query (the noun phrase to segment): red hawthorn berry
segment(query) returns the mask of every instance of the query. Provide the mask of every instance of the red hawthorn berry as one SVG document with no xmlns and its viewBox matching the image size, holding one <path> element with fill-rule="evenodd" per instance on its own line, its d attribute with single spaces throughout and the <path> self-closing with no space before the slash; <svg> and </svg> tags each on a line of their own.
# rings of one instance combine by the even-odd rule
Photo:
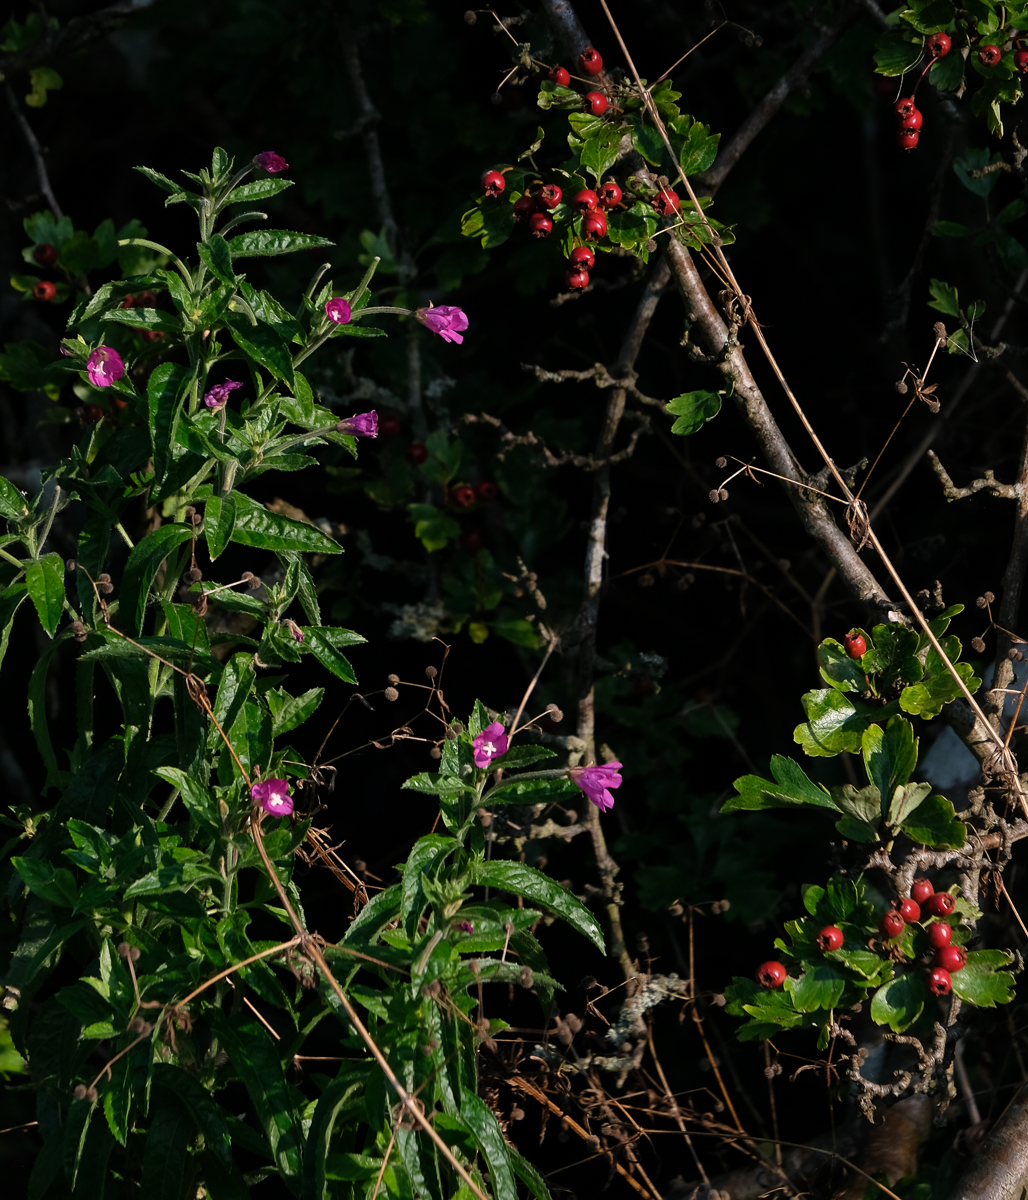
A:
<svg viewBox="0 0 1028 1200">
<path fill-rule="evenodd" d="M 579 59 L 579 64 L 583 72 L 588 75 L 594 76 L 600 73 L 603 68 L 603 61 L 601 55 L 594 48 L 589 47 L 580 54 Z"/>
<path fill-rule="evenodd" d="M 947 892 L 936 892 L 923 904 L 926 915 L 933 917 L 943 917 L 952 914 L 956 908 L 954 897 Z"/>
<path fill-rule="evenodd" d="M 1002 53 L 999 47 L 991 44 L 980 46 L 978 53 L 978 58 L 981 64 L 986 67 L 994 67 L 1001 61 Z"/>
<path fill-rule="evenodd" d="M 1019 72 L 1023 74 L 1028 73 L 1028 51 L 1024 50 L 1020 50 L 1014 53 L 1014 63 Z"/>
<path fill-rule="evenodd" d="M 520 221 L 528 219 L 531 215 L 537 211 L 536 201 L 531 197 L 527 195 L 522 195 L 512 206 L 513 212 L 516 220 Z"/>
<path fill-rule="evenodd" d="M 932 947 L 938 950 L 947 946 L 952 942 L 953 930 L 947 922 L 939 921 L 929 925 L 927 929 L 928 940 Z"/>
<path fill-rule="evenodd" d="M 451 489 L 450 497 L 454 504 L 460 507 L 465 508 L 472 506 L 476 499 L 474 490 L 469 485 L 461 485 Z"/>
<path fill-rule="evenodd" d="M 905 898 L 898 903 L 898 911 L 907 924 L 916 923 L 920 920 L 921 912 L 919 905 L 911 898 Z"/>
<path fill-rule="evenodd" d="M 566 87 L 570 86 L 570 74 L 564 67 L 554 66 L 549 71 L 548 76 L 549 80 L 561 86 Z"/>
<path fill-rule="evenodd" d="M 155 294 L 148 290 L 140 293 L 136 298 L 136 306 L 141 307 L 156 307 L 156 298 Z"/>
<path fill-rule="evenodd" d="M 586 270 L 578 268 L 570 268 L 565 273 L 565 283 L 568 290 L 572 291 L 585 289 L 589 283 L 589 274 Z"/>
<path fill-rule="evenodd" d="M 414 443 L 407 450 L 405 456 L 408 462 L 415 466 L 425 462 L 429 456 L 429 452 L 425 446 L 419 443 Z"/>
<path fill-rule="evenodd" d="M 160 330 L 142 330 L 142 337 L 144 341 L 151 344 L 164 340 L 165 334 Z"/>
<path fill-rule="evenodd" d="M 844 934 L 839 928 L 833 925 L 829 925 L 821 929 L 817 939 L 817 943 L 820 949 L 824 952 L 828 952 L 838 950 L 843 945 L 844 939 Z"/>
<path fill-rule="evenodd" d="M 891 910 L 884 914 L 879 923 L 879 932 L 887 939 L 892 939 L 900 935 L 905 927 L 905 923 L 900 913 L 894 910 Z"/>
<path fill-rule="evenodd" d="M 581 189 L 574 197 L 572 201 L 572 206 L 576 212 L 583 214 L 595 211 L 599 203 L 599 198 L 596 192 L 590 189 Z"/>
<path fill-rule="evenodd" d="M 475 493 L 478 500 L 484 503 L 488 503 L 494 500 L 499 492 L 496 484 L 490 481 L 482 481 L 475 486 Z"/>
<path fill-rule="evenodd" d="M 587 241 L 598 241 L 607 235 L 607 223 L 606 218 L 602 212 L 597 211 L 589 214 L 583 218 L 581 226 L 581 235 Z"/>
<path fill-rule="evenodd" d="M 920 110 L 914 109 L 911 113 L 901 119 L 900 128 L 904 130 L 920 130 L 923 123 L 923 116 Z"/>
<path fill-rule="evenodd" d="M 80 419 L 85 423 L 94 423 L 102 419 L 105 414 L 103 409 L 96 405 L 87 405 L 80 409 Z"/>
<path fill-rule="evenodd" d="M 568 262 L 573 267 L 589 270 L 593 268 L 595 260 L 595 256 L 592 250 L 588 247 L 583 245 L 573 249 L 568 256 Z"/>
<path fill-rule="evenodd" d="M 951 975 L 963 969 L 967 963 L 967 955 L 961 947 L 950 944 L 937 949 L 934 958 L 935 965 L 945 970 Z"/>
<path fill-rule="evenodd" d="M 122 309 L 129 309 L 135 307 L 136 302 L 134 298 L 131 294 L 127 294 L 119 306 Z"/>
<path fill-rule="evenodd" d="M 909 151 L 917 147 L 919 140 L 919 132 L 912 130 L 900 129 L 897 133 L 897 144 L 901 149 Z"/>
<path fill-rule="evenodd" d="M 934 893 L 934 887 L 927 878 L 921 877 L 915 880 L 911 888 L 911 897 L 919 904 L 923 906 L 926 902 Z"/>
<path fill-rule="evenodd" d="M 944 32 L 938 32 L 929 36 L 926 43 L 927 49 L 932 58 L 941 58 L 948 54 L 951 48 L 951 38 Z"/>
<path fill-rule="evenodd" d="M 680 200 L 676 193 L 670 188 L 662 188 L 660 192 L 652 199 L 651 204 L 658 216 L 664 217 L 672 215 L 680 209 Z"/>
<path fill-rule="evenodd" d="M 529 228 L 532 234 L 536 238 L 546 238 L 551 232 L 554 224 L 549 216 L 538 212 L 531 215 L 528 222 Z"/>
<path fill-rule="evenodd" d="M 929 979 L 929 988 L 933 995 L 938 996 L 945 996 L 950 994 L 952 985 L 950 973 L 946 970 L 942 968 L 936 967 L 930 972 Z"/>
<path fill-rule="evenodd" d="M 562 190 L 558 185 L 552 184 L 547 184 L 542 187 L 539 192 L 537 198 L 540 205 L 547 209 L 551 210 L 557 207 L 561 203 L 562 195 Z"/>
<path fill-rule="evenodd" d="M 618 184 L 613 181 L 607 181 L 600 186 L 598 190 L 599 203 L 601 207 L 608 210 L 613 208 L 621 202 L 622 198 L 622 191 Z"/>
<path fill-rule="evenodd" d="M 35 246 L 32 252 L 32 258 L 38 265 L 48 268 L 52 266 L 57 262 L 58 256 L 58 250 L 52 245 L 47 243 L 43 243 Z"/>
<path fill-rule="evenodd" d="M 378 424 L 378 430 L 379 436 L 387 439 L 391 439 L 399 435 L 402 429 L 401 423 L 397 418 L 391 417 L 387 417 L 380 420 Z"/>
<path fill-rule="evenodd" d="M 762 964 L 756 972 L 756 979 L 761 986 L 770 989 L 778 988 L 782 985 L 787 975 L 784 965 L 776 961 L 769 961 Z"/>
<path fill-rule="evenodd" d="M 468 531 L 460 536 L 459 543 L 462 550 L 469 554 L 474 555 L 478 553 L 483 547 L 483 540 L 480 534 L 476 531 Z"/>
<path fill-rule="evenodd" d="M 51 281 L 39 281 L 32 289 L 32 294 L 35 300 L 47 302 L 53 300 L 56 294 L 56 287 Z"/>
<path fill-rule="evenodd" d="M 606 112 L 609 105 L 607 98 L 604 94 L 593 91 L 586 93 L 584 100 L 584 108 L 594 116 L 600 117 Z"/>
<path fill-rule="evenodd" d="M 852 630 L 843 637 L 843 644 L 848 656 L 856 660 L 862 658 L 865 653 L 867 648 L 865 639 L 858 633 Z"/>
<path fill-rule="evenodd" d="M 505 189 L 505 181 L 503 175 L 493 169 L 485 173 L 482 177 L 481 184 L 486 196 L 491 197 L 498 197 Z"/>
<path fill-rule="evenodd" d="M 902 118 L 906 116 L 917 107 L 912 96 L 907 98 L 902 98 L 894 103 L 894 111 Z"/>
</svg>

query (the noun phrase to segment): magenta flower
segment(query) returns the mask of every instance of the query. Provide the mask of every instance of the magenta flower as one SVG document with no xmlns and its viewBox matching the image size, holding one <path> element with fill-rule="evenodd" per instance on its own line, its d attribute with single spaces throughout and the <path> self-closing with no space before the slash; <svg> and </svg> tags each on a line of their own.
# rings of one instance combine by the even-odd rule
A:
<svg viewBox="0 0 1028 1200">
<path fill-rule="evenodd" d="M 253 785 L 251 789 L 251 797 L 266 812 L 274 816 L 289 816 L 293 811 L 293 801 L 289 794 L 289 786 L 286 779 L 269 779 Z"/>
<path fill-rule="evenodd" d="M 498 722 L 493 722 L 484 729 L 473 741 L 473 756 L 476 767 L 485 768 L 489 766 L 492 759 L 497 756 L 506 753 L 509 743 L 502 724 Z"/>
<path fill-rule="evenodd" d="M 355 415 L 339 422 L 336 427 L 337 432 L 347 433 L 357 437 L 363 437 L 378 438 L 378 421 L 377 412 L 373 410 L 366 413 Z"/>
<path fill-rule="evenodd" d="M 600 766 L 578 767 L 568 769 L 568 775 L 572 782 L 602 811 L 610 809 L 615 802 L 609 790 L 619 788 L 623 780 L 619 772 L 622 766 L 621 762 L 611 762 Z"/>
<path fill-rule="evenodd" d="M 230 392 L 243 386 L 241 382 L 227 380 L 223 383 L 215 385 L 204 395 L 204 404 L 211 409 L 218 409 L 227 403 Z"/>
<path fill-rule="evenodd" d="M 346 324 L 350 322 L 352 314 L 352 310 L 350 304 L 344 299 L 337 297 L 329 300 L 325 305 L 325 311 L 330 321 L 337 324 Z"/>
<path fill-rule="evenodd" d="M 107 387 L 111 386 L 124 375 L 125 371 L 123 360 L 117 351 L 107 346 L 100 346 L 90 354 L 87 363 L 87 371 L 90 382 L 97 387 Z"/>
<path fill-rule="evenodd" d="M 294 620 L 286 618 L 283 623 L 297 643 L 303 643 L 305 640 L 305 636 L 302 630 Z"/>
<path fill-rule="evenodd" d="M 266 151 L 257 155 L 254 160 L 255 164 L 270 174 L 279 173 L 289 168 L 289 164 L 281 156 L 274 152 L 270 151 Z"/>
<path fill-rule="evenodd" d="M 474 934 L 474 927 L 473 923 L 467 920 L 456 922 L 456 928 L 466 933 L 470 934 Z"/>
<path fill-rule="evenodd" d="M 463 342 L 462 332 L 468 328 L 468 317 L 459 307 L 444 305 L 418 309 L 414 315 L 427 328 L 447 341 L 459 344 Z"/>
</svg>

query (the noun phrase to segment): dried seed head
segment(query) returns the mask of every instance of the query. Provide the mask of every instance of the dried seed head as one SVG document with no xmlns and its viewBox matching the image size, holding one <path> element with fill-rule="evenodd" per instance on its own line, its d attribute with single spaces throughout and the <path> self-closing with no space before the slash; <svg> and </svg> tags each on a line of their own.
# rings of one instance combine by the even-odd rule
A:
<svg viewBox="0 0 1028 1200">
<path fill-rule="evenodd" d="M 133 962 L 137 962 L 141 955 L 141 951 L 140 948 L 134 946 L 130 948 L 129 956 Z"/>
<path fill-rule="evenodd" d="M 720 497 L 720 493 L 718 489 L 712 489 L 708 494 L 708 498 L 711 503 L 715 504 L 719 502 Z"/>
<path fill-rule="evenodd" d="M 639 577 L 638 584 L 641 587 L 649 587 L 654 585 L 655 581 L 655 577 L 650 572 L 646 572 Z"/>
<path fill-rule="evenodd" d="M 984 597 L 987 602 L 991 604 L 995 601 L 995 595 L 991 591 L 987 591 L 984 593 Z"/>
<path fill-rule="evenodd" d="M 534 985 L 534 976 L 532 970 L 527 966 L 523 966 L 520 971 L 518 978 L 519 985 L 525 989 L 531 989 Z"/>
<path fill-rule="evenodd" d="M 394 702 L 398 699 L 399 693 L 395 687 L 391 686 L 385 689 L 383 694 L 385 699 L 390 702 Z"/>
<path fill-rule="evenodd" d="M 202 573 L 200 569 L 194 566 L 184 572 L 183 579 L 190 584 L 194 584 L 201 581 L 202 577 Z"/>
<path fill-rule="evenodd" d="M 199 513 L 193 512 L 190 518 L 191 522 L 195 526 L 201 525 L 202 518 Z"/>
<path fill-rule="evenodd" d="M 74 621 L 71 626 L 76 641 L 83 642 L 88 638 L 88 631 L 85 625 L 79 621 Z"/>
<path fill-rule="evenodd" d="M 117 952 L 121 958 L 126 958 L 130 955 L 132 947 L 127 941 L 123 941 L 117 945 Z"/>
<path fill-rule="evenodd" d="M 594 1151 L 600 1150 L 601 1144 L 600 1139 L 595 1135 L 591 1135 L 586 1140 L 586 1145 Z"/>
<path fill-rule="evenodd" d="M 66 572 L 74 572 L 77 568 L 77 562 L 73 559 L 71 559 L 66 562 Z"/>
<path fill-rule="evenodd" d="M 725 501 L 729 498 L 729 494 L 727 488 L 721 487 L 718 492 L 720 500 Z"/>
<path fill-rule="evenodd" d="M 388 682 L 393 685 L 396 685 L 400 683 L 400 677 L 395 674 L 389 674 L 387 677 Z"/>
<path fill-rule="evenodd" d="M 426 677 L 430 680 L 434 680 L 437 676 L 438 672 L 434 666 L 429 666 L 425 668 L 425 673 Z"/>
<path fill-rule="evenodd" d="M 546 711 L 551 721 L 555 723 L 560 723 L 563 719 L 564 713 L 553 703 L 547 705 Z"/>
<path fill-rule="evenodd" d="M 723 456 L 721 456 L 716 459 L 715 465 L 720 469 L 723 469 L 727 467 L 727 459 Z"/>
<path fill-rule="evenodd" d="M 73 1095 L 75 1099 L 84 1099 L 87 1094 L 87 1089 L 85 1085 L 79 1084 L 73 1089 Z"/>
<path fill-rule="evenodd" d="M 677 916 L 683 915 L 684 909 L 680 903 L 677 902 L 669 907 L 668 911 L 670 915 Z"/>
<path fill-rule="evenodd" d="M 454 732 L 452 728 L 446 728 L 444 735 L 445 740 L 450 741 L 455 741 L 458 735 Z"/>
<path fill-rule="evenodd" d="M 464 732 L 464 727 L 459 721 L 455 721 L 451 724 L 450 728 L 458 735 Z"/>
<path fill-rule="evenodd" d="M 130 1028 L 136 1033 L 146 1036 L 153 1032 L 153 1026 L 138 1016 L 132 1022 Z"/>
<path fill-rule="evenodd" d="M 711 1002 L 718 1007 L 724 1007 L 726 1003 L 725 995 L 716 993 L 711 996 Z"/>
<path fill-rule="evenodd" d="M 442 753 L 441 749 L 437 746 L 433 746 L 429 752 L 431 757 L 437 760 L 441 758 Z"/>
<path fill-rule="evenodd" d="M 896 382 L 894 386 L 896 392 L 902 395 L 906 394 L 908 390 L 908 385 L 902 380 Z"/>
<path fill-rule="evenodd" d="M 191 505 L 186 507 L 185 512 L 185 516 L 190 519 L 196 514 L 196 508 Z"/>
<path fill-rule="evenodd" d="M 110 595 L 114 590 L 109 573 L 101 573 L 96 580 L 97 586 L 97 590 L 103 595 Z"/>
<path fill-rule="evenodd" d="M 976 598 L 976 606 L 980 609 L 985 609 L 988 603 L 984 595 Z"/>
<path fill-rule="evenodd" d="M 938 320 L 933 326 L 933 331 L 938 342 L 943 343 L 947 341 L 948 335 L 944 323 Z"/>
<path fill-rule="evenodd" d="M 511 1110 L 510 1119 L 513 1121 L 520 1121 L 524 1119 L 525 1115 L 524 1110 L 516 1106 Z"/>
<path fill-rule="evenodd" d="M 985 641 L 980 637 L 975 637 L 971 639 L 971 646 L 976 652 L 981 653 L 985 651 Z"/>
<path fill-rule="evenodd" d="M 257 590 L 262 586 L 262 582 L 259 577 L 249 571 L 242 572 L 241 581 L 246 583 L 251 590 Z"/>
<path fill-rule="evenodd" d="M 477 21 L 477 14 L 472 10 L 467 10 L 464 14 L 464 19 L 467 24 L 474 25 Z"/>
</svg>

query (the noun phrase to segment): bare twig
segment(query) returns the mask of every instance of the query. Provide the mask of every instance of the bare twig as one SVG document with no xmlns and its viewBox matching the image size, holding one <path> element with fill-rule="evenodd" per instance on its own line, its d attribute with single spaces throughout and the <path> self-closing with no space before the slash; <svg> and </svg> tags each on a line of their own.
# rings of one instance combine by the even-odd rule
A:
<svg viewBox="0 0 1028 1200">
<path fill-rule="evenodd" d="M 62 218 L 63 213 L 53 193 L 41 147 L 19 103 L 9 82 L 5 86 L 9 106 L 17 121 L 28 144 L 34 159 L 40 190 L 58 221 Z"/>
</svg>

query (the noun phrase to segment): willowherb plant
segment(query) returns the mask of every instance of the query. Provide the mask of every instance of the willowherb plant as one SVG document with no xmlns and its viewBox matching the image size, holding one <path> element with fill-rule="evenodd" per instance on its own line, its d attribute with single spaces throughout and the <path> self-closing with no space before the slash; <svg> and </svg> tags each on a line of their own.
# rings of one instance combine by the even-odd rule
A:
<svg viewBox="0 0 1028 1200">
<path fill-rule="evenodd" d="M 397 883 L 374 896 L 335 946 L 308 929 L 292 867 L 298 851 L 318 852 L 311 814 L 320 775 L 287 742 L 324 699 L 322 686 L 298 695 L 258 672 L 313 656 L 336 680 L 357 682 L 344 650 L 364 640 L 356 632 L 324 624 L 306 554 L 335 555 L 342 547 L 323 530 L 270 510 L 242 489 L 268 471 L 316 467 L 312 449 L 331 443 L 357 454 L 357 438 L 377 436 L 375 412 L 340 418 L 322 405 L 299 367 L 330 339 L 386 336 L 361 320 L 383 311 L 415 316 L 432 332 L 459 345 L 468 319 L 454 306 L 411 311 L 369 306 L 373 264 L 357 288 L 339 296 L 320 270 L 294 313 L 238 273 L 241 259 L 327 245 L 324 239 L 282 230 L 233 231 L 259 214 L 233 208 L 283 191 L 285 162 L 269 151 L 240 169 L 219 149 L 191 191 L 146 168 L 144 174 L 198 214 L 197 262 L 139 237 L 123 239 L 158 255 L 149 272 L 106 283 L 75 305 L 61 363 L 40 365 L 55 390 L 70 381 L 80 398 L 105 410 L 32 503 L 0 479 L 0 510 L 10 530 L 2 542 L 1 650 L 28 598 L 50 640 L 28 684 L 29 714 L 54 802 L 46 811 L 17 811 L 3 867 L 15 944 L 4 982 L 10 1030 L 36 1098 L 42 1145 L 29 1188 L 33 1195 L 102 1195 L 124 1185 L 171 1195 L 241 1196 L 270 1174 L 304 1197 L 476 1193 L 514 1200 L 518 1180 L 540 1199 L 549 1195 L 539 1174 L 507 1141 L 477 1088 L 476 1047 L 504 1025 L 482 1014 L 482 985 L 500 981 L 536 991 L 547 1015 L 557 981 L 531 928 L 547 913 L 561 917 L 603 950 L 597 921 L 573 894 L 523 863 L 486 861 L 481 804 L 524 804 L 583 791 L 606 808 L 619 766 L 523 771 L 553 752 L 519 745 L 478 704 L 465 728 L 450 720 L 435 682 L 429 688 L 446 728 L 438 773 L 413 778 L 407 786 L 437 796 L 446 830 L 417 841 Z M 75 661 L 78 728 L 72 745 L 56 746 L 43 703 L 49 668 L 58 654 Z M 46 549 L 54 519 L 74 499 L 81 506 L 73 561 Z M 207 578 L 230 545 L 249 548 L 267 569 L 220 581 Z M 207 618 L 216 607 L 251 618 L 257 636 L 211 633 Z M 100 733 L 93 713 L 114 704 L 115 733 Z"/>
</svg>

